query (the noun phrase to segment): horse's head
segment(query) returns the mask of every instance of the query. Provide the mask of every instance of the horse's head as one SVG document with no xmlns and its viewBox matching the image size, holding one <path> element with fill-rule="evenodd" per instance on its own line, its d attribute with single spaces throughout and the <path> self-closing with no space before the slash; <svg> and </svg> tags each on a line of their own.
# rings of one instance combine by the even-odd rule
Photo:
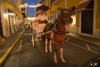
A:
<svg viewBox="0 0 100 67">
<path fill-rule="evenodd" d="M 71 24 L 73 20 L 70 15 L 70 14 L 67 9 L 60 9 L 60 13 L 59 20 L 61 20 L 61 22 L 64 22 L 66 24 Z"/>
</svg>

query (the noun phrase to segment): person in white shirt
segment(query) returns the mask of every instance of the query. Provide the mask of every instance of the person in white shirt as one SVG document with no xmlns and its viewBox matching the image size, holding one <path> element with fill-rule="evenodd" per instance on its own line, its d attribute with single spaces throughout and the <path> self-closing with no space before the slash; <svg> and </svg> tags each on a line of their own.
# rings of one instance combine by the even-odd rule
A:
<svg viewBox="0 0 100 67">
<path fill-rule="evenodd" d="M 37 19 L 39 22 L 40 23 L 47 23 L 47 18 L 46 18 L 44 14 L 43 16 L 43 10 L 40 10 L 40 14 L 38 15 Z"/>
</svg>

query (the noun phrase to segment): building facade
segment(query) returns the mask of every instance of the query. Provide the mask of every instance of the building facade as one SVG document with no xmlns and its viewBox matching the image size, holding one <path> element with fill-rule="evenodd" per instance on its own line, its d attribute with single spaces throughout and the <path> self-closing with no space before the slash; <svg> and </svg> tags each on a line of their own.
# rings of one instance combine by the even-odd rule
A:
<svg viewBox="0 0 100 67">
<path fill-rule="evenodd" d="M 100 31 L 100 20 L 99 22 L 100 14 L 100 7 L 99 9 L 100 4 L 100 0 L 75 0 L 77 1 L 73 0 L 44 0 L 43 4 L 47 5 L 48 6 L 52 8 L 50 9 L 46 12 L 45 13 L 46 16 L 48 16 L 48 20 L 51 20 L 49 21 L 54 22 L 54 20 L 58 18 L 59 12 L 60 11 L 56 9 L 61 8 L 65 8 L 69 10 L 67 11 L 72 11 L 70 10 L 74 9 L 74 14 L 71 15 L 73 19 L 73 23 L 71 25 L 67 25 L 66 28 L 67 31 L 83 35 L 96 38 L 100 39 L 100 35 L 99 37 Z"/>
<path fill-rule="evenodd" d="M 23 0 L 0 0 L 0 35 L 3 37 L 8 37 L 13 34 L 17 32 L 19 30 L 19 26 L 23 21 L 24 23 L 24 20 L 26 16 L 23 16 L 27 13 L 24 14 L 22 13 L 20 5 L 24 4 Z"/>
</svg>

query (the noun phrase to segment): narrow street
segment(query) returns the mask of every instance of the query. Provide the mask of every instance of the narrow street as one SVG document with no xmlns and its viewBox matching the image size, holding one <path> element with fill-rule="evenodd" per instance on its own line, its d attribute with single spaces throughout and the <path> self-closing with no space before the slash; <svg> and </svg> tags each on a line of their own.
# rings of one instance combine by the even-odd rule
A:
<svg viewBox="0 0 100 67">
<path fill-rule="evenodd" d="M 100 0 L 0 0 L 0 67 L 100 67 L 100 6 Z M 53 39 L 53 33 L 58 33 L 54 35 L 54 41 L 56 41 L 51 43 L 53 44 L 52 45 L 48 43 L 48 47 L 46 43 L 47 43 L 47 39 L 45 43 L 41 35 L 46 35 L 46 38 L 52 39 Z M 59 48 L 63 46 L 63 50 Z M 45 50 L 45 47 L 47 49 L 48 48 L 48 52 L 47 50 Z M 59 43 L 57 45 L 57 42 L 61 42 Z M 57 55 L 56 53 L 53 53 L 57 51 Z M 56 58 L 56 54 L 57 56 L 57 61 Z M 49 46 L 53 46 L 51 47 L 49 47 Z M 57 49 L 57 50 L 54 49 L 58 48 Z M 55 47 L 54 44 L 54 43 L 55 43 Z M 64 55 L 64 60 L 63 58 Z M 57 62 L 58 59 L 58 64 Z M 63 43 L 64 41 L 64 45 Z M 35 48 L 34 46 L 35 44 Z"/>
<path fill-rule="evenodd" d="M 90 44 L 84 42 L 70 37 L 66 36 L 64 43 L 64 47 L 63 45 L 64 51 L 64 57 L 67 62 L 66 64 L 63 64 L 60 59 L 60 46 L 58 43 L 57 50 L 58 50 L 57 53 L 58 64 L 54 64 L 53 59 L 54 51 L 54 47 L 52 43 L 52 47 L 53 51 L 51 54 L 50 52 L 46 53 L 45 52 L 44 48 L 45 44 L 43 41 L 36 41 L 35 43 L 35 47 L 34 49 L 31 41 L 30 32 L 30 28 L 28 28 L 18 42 L 10 55 L 2 67 L 81 67 L 86 63 L 92 59 L 98 56 L 99 54 L 99 48 Z"/>
</svg>

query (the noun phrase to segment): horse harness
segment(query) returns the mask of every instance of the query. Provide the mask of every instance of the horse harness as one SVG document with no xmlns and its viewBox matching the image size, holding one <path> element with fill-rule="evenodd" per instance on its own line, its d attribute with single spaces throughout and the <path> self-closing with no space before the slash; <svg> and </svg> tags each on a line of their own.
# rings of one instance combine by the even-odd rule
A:
<svg viewBox="0 0 100 67">
<path fill-rule="evenodd" d="M 54 23 L 54 32 L 58 34 L 64 34 L 69 32 L 65 32 L 65 28 L 64 27 L 64 31 L 62 32 L 59 31 L 57 27 L 57 24 L 62 23 L 64 23 L 66 26 L 66 21 L 65 21 L 62 19 L 67 17 L 68 16 L 63 17 L 63 16 L 58 17 L 63 21 L 59 22 L 55 21 L 58 23 Z"/>
<path fill-rule="evenodd" d="M 59 31 L 57 27 L 58 27 L 56 23 L 54 23 L 54 32 L 58 34 L 65 34 L 65 30 L 62 32 Z"/>
</svg>

